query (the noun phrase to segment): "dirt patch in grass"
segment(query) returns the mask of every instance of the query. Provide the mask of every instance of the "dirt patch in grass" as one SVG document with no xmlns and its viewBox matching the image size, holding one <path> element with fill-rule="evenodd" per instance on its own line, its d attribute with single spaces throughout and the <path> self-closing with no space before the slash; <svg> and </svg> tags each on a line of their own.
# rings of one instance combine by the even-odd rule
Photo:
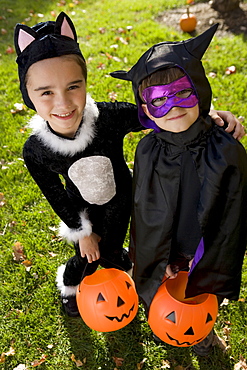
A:
<svg viewBox="0 0 247 370">
<path fill-rule="evenodd" d="M 211 8 L 208 2 L 206 3 L 200 3 L 190 6 L 190 12 L 196 16 L 197 20 L 197 26 L 195 31 L 191 35 L 193 36 L 202 33 L 212 25 L 219 22 L 219 25 L 216 36 L 220 37 L 229 36 L 229 34 L 236 34 L 234 35 L 243 34 L 247 38 L 247 3 L 241 3 L 240 8 L 237 9 L 228 13 L 220 13 Z M 157 17 L 157 21 L 175 29 L 182 32 L 179 25 L 179 21 L 182 15 L 182 14 L 186 13 L 186 6 L 181 8 L 173 9 L 165 12 L 161 14 Z"/>
</svg>

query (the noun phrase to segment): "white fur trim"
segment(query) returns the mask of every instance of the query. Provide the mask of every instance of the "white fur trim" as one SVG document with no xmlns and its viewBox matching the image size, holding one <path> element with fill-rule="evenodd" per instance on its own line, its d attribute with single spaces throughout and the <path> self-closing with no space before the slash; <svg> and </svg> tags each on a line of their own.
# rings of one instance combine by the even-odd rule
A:
<svg viewBox="0 0 247 370">
<path fill-rule="evenodd" d="M 63 277 L 66 265 L 65 264 L 60 266 L 59 266 L 57 270 L 57 274 L 56 279 L 57 287 L 60 292 L 62 297 L 71 296 L 77 295 L 76 294 L 78 288 L 78 285 L 74 286 L 65 286 L 63 281 Z"/>
<path fill-rule="evenodd" d="M 82 151 L 91 143 L 94 137 L 95 131 L 95 123 L 97 120 L 99 113 L 98 107 L 94 101 L 89 94 L 87 94 L 86 105 L 84 109 L 83 118 L 83 122 L 75 137 L 76 138 L 71 139 L 55 135 L 50 129 L 45 120 L 37 114 L 33 116 L 28 125 L 31 129 L 33 134 L 39 137 L 40 140 L 47 146 L 52 149 L 52 151 L 61 153 L 61 154 L 73 156 L 76 152 Z"/>
<path fill-rule="evenodd" d="M 80 214 L 81 222 L 81 228 L 79 229 L 74 229 L 70 228 L 63 222 L 60 223 L 59 230 L 59 235 L 64 238 L 69 242 L 78 242 L 78 240 L 86 236 L 89 236 L 92 232 L 92 225 L 89 219 L 88 219 L 86 211 L 84 211 Z"/>
</svg>

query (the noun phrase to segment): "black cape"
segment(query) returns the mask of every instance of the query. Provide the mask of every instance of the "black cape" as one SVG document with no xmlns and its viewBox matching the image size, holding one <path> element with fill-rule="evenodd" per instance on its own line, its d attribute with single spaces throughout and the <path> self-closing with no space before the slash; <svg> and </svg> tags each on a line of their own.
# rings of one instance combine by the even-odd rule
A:
<svg viewBox="0 0 247 370">
<path fill-rule="evenodd" d="M 241 269 L 246 246 L 247 194 L 247 158 L 246 153 L 242 145 L 222 129 L 214 125 L 208 116 L 207 120 L 200 118 L 186 131 L 178 133 L 166 132 L 157 133 L 153 131 L 141 140 L 137 148 L 135 161 L 134 180 L 134 192 L 131 234 L 131 250 L 134 262 L 134 277 L 138 293 L 147 310 L 165 274 L 166 267 L 169 262 L 174 235 L 174 228 L 176 228 L 176 240 L 187 238 L 187 235 L 179 235 L 180 230 L 176 220 L 180 210 L 181 176 L 187 178 L 187 188 L 183 190 L 184 205 L 188 201 L 188 207 L 185 211 L 184 220 L 187 216 L 188 234 L 192 234 L 192 241 L 198 245 L 194 260 L 194 265 L 189 277 L 186 293 L 187 298 L 206 292 L 211 293 L 231 299 L 238 299 L 241 280 Z M 198 192 L 198 200 L 194 210 L 189 207 L 189 198 L 195 199 L 194 192 Z M 193 166 L 194 174 L 191 178 L 191 170 Z M 137 246 L 135 240 L 139 241 Z"/>
</svg>

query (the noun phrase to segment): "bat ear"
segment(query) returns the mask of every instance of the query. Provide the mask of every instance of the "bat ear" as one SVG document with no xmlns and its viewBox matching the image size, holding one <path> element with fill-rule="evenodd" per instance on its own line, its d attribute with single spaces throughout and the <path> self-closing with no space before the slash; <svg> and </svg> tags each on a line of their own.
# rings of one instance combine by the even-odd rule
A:
<svg viewBox="0 0 247 370">
<path fill-rule="evenodd" d="M 17 24 L 15 30 L 15 34 L 14 38 L 17 55 L 21 54 L 22 51 L 36 39 L 36 32 L 28 26 L 20 24 Z"/>
<path fill-rule="evenodd" d="M 69 37 L 77 41 L 77 36 L 75 28 L 70 18 L 63 12 L 61 12 L 57 18 L 56 21 L 55 30 L 55 34 L 58 34 Z"/>
<path fill-rule="evenodd" d="M 118 70 L 120 71 L 115 71 L 110 73 L 111 76 L 115 78 L 121 79 L 123 80 L 132 81 L 132 77 L 130 71 L 126 72 L 128 71 Z"/>
<path fill-rule="evenodd" d="M 185 41 L 184 42 L 188 51 L 194 56 L 198 59 L 201 60 L 201 59 L 209 45 L 219 25 L 219 23 L 216 24 L 212 26 L 203 33 L 196 37 L 189 39 Z"/>
</svg>

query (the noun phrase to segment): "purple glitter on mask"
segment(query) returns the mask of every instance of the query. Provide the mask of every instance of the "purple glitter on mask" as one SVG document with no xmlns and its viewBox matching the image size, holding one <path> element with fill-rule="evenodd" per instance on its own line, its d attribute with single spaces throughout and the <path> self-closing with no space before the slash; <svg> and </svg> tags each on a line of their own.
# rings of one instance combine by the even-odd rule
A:
<svg viewBox="0 0 247 370">
<path fill-rule="evenodd" d="M 148 111 L 153 117 L 158 118 L 165 116 L 173 107 L 190 108 L 195 107 L 198 103 L 198 99 L 196 95 L 195 91 L 189 80 L 187 76 L 183 76 L 183 77 L 166 85 L 157 85 L 148 87 L 144 89 L 142 94 L 144 99 L 147 104 Z"/>
</svg>

